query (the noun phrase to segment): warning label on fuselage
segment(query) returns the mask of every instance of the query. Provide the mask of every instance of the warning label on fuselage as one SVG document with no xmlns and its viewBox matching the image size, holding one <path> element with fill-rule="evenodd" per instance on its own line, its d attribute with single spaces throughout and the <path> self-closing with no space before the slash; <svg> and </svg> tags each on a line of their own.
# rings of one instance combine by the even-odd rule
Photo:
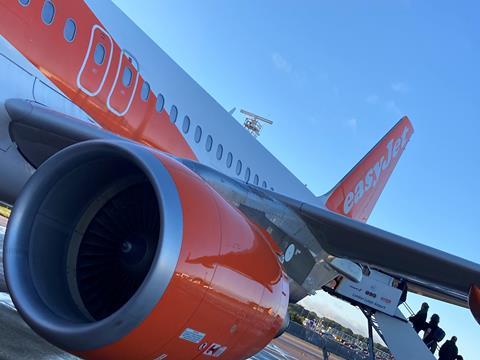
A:
<svg viewBox="0 0 480 360">
<path fill-rule="evenodd" d="M 203 333 L 190 328 L 186 328 L 179 337 L 179 338 L 193 343 L 197 343 L 198 344 L 205 336 L 205 334 Z"/>
</svg>

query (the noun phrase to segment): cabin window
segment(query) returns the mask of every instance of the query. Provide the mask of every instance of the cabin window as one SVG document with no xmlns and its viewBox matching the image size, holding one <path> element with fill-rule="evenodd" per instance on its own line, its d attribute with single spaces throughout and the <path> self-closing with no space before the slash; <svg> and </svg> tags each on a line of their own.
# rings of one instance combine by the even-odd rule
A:
<svg viewBox="0 0 480 360">
<path fill-rule="evenodd" d="M 52 2 L 48 0 L 44 2 L 44 3 L 41 14 L 42 20 L 46 25 L 51 25 L 53 22 L 55 14 L 55 8 Z"/>
<path fill-rule="evenodd" d="M 262 182 L 262 188 L 263 186 L 266 190 L 267 186 L 267 182 L 265 181 Z"/>
<path fill-rule="evenodd" d="M 231 152 L 229 152 L 227 156 L 226 164 L 228 168 L 231 168 L 233 161 L 233 156 Z"/>
<path fill-rule="evenodd" d="M 63 29 L 63 36 L 68 42 L 72 42 L 75 37 L 76 32 L 77 34 L 77 25 L 75 25 L 75 21 L 74 21 L 71 19 L 67 19 L 65 22 L 65 26 Z"/>
<path fill-rule="evenodd" d="M 242 168 L 242 164 L 241 160 L 238 160 L 236 166 L 236 174 L 239 175 L 241 174 Z"/>
<path fill-rule="evenodd" d="M 67 42 L 73 42 L 74 39 L 76 34 L 76 25 L 74 20 L 69 18 L 69 19 L 66 20 L 64 28 L 64 37 Z"/>
<path fill-rule="evenodd" d="M 207 137 L 205 147 L 208 152 L 210 152 L 212 148 L 213 144 L 213 139 L 211 135 L 207 135 L 209 136 Z"/>
<path fill-rule="evenodd" d="M 156 110 L 157 112 L 161 112 L 163 110 L 165 102 L 164 96 L 163 95 L 159 93 L 157 96 L 156 105 Z"/>
<path fill-rule="evenodd" d="M 248 166 L 245 173 L 245 178 L 244 176 L 245 182 L 247 182 L 248 183 L 250 179 L 251 173 L 250 169 Z"/>
<path fill-rule="evenodd" d="M 187 116 L 185 116 L 183 122 L 182 129 L 185 134 L 188 133 L 188 132 L 190 128 L 190 118 Z"/>
<path fill-rule="evenodd" d="M 129 87 L 130 86 L 133 74 L 132 75 L 132 71 L 129 66 L 125 67 L 122 78 L 122 82 L 125 87 Z"/>
<path fill-rule="evenodd" d="M 220 143 L 217 148 L 216 156 L 217 160 L 221 160 L 221 159 L 223 155 L 223 147 Z"/>
<path fill-rule="evenodd" d="M 28 6 L 30 4 L 30 0 L 19 0 L 20 5 L 24 6 Z"/>
<path fill-rule="evenodd" d="M 175 123 L 177 119 L 178 114 L 178 110 L 176 106 L 174 105 L 173 104 L 170 110 L 170 119 L 171 123 Z"/>
<path fill-rule="evenodd" d="M 197 125 L 195 130 L 194 139 L 196 143 L 199 143 L 201 140 L 202 135 L 202 131 L 201 127 Z"/>
<path fill-rule="evenodd" d="M 259 176 L 256 174 L 254 177 L 254 182 L 253 180 L 254 185 L 258 186 L 259 180 Z"/>
<path fill-rule="evenodd" d="M 141 92 L 141 97 L 143 101 L 147 101 L 149 97 L 150 93 L 150 86 L 148 82 L 144 81 Z"/>
<path fill-rule="evenodd" d="M 106 52 L 105 47 L 101 44 L 100 43 L 96 45 L 96 46 L 94 54 L 94 60 L 97 65 L 102 65 L 104 61 Z"/>
</svg>

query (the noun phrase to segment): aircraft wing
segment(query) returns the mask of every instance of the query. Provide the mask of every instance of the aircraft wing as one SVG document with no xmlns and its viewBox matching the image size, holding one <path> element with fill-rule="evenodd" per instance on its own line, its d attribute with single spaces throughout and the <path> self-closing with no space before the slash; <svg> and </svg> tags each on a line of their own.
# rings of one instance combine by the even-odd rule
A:
<svg viewBox="0 0 480 360">
<path fill-rule="evenodd" d="M 323 249 L 331 255 L 361 263 L 407 281 L 409 291 L 450 303 L 469 308 L 480 324 L 480 265 L 450 254 L 374 227 L 349 217 L 338 214 L 328 209 L 310 205 L 257 187 L 257 192 L 262 192 L 267 197 L 275 198 L 293 210 L 307 225 Z M 36 167 L 56 152 L 74 143 L 95 139 L 109 139 L 126 140 L 100 128 L 85 123 L 44 107 L 21 100 L 8 100 L 6 106 L 12 121 L 10 133 L 25 157 Z"/>
<path fill-rule="evenodd" d="M 48 158 L 60 150 L 75 143 L 88 140 L 101 139 L 112 139 L 127 141 L 127 140 L 92 124 L 77 119 L 39 104 L 20 99 L 10 99 L 4 103 L 11 120 L 9 131 L 12 139 L 33 167 L 36 168 L 42 164 Z"/>
<path fill-rule="evenodd" d="M 408 283 L 408 289 L 413 292 L 465 307 L 469 307 L 480 322 L 479 303 L 480 265 L 436 249 L 335 213 L 327 209 L 317 207 L 281 196 L 280 200 L 295 210 L 302 218 L 314 234 L 323 249 L 332 255 L 344 258 L 379 269 L 397 278 L 404 278 Z"/>
</svg>

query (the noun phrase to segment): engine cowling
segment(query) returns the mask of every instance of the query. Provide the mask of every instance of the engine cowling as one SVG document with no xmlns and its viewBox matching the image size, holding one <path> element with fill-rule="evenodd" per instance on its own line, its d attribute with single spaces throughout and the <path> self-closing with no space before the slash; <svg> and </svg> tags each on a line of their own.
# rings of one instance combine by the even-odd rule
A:
<svg viewBox="0 0 480 360">
<path fill-rule="evenodd" d="M 16 203 L 7 231 L 4 250 L 4 262 L 7 281 L 12 298 L 20 314 L 37 333 L 57 346 L 81 357 L 95 359 L 191 359 L 204 356 L 216 356 L 227 359 L 242 359 L 257 353 L 278 333 L 287 314 L 288 298 L 288 281 L 278 260 L 274 245 L 266 232 L 259 228 L 226 202 L 198 176 L 171 157 L 132 143 L 119 141 L 88 141 L 64 149 L 45 162 L 28 182 Z"/>
</svg>

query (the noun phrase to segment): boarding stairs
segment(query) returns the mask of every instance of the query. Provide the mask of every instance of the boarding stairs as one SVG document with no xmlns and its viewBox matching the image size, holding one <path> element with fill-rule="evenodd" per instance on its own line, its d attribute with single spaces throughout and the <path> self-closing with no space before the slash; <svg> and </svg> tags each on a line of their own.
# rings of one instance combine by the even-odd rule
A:
<svg viewBox="0 0 480 360">
<path fill-rule="evenodd" d="M 418 334 L 414 330 L 412 326 L 403 315 L 399 309 L 394 317 L 378 311 L 372 316 L 375 329 L 387 345 L 390 351 L 394 356 L 396 360 L 410 360 L 414 359 L 423 360 L 435 360 L 434 356 L 429 350 Z"/>
</svg>

